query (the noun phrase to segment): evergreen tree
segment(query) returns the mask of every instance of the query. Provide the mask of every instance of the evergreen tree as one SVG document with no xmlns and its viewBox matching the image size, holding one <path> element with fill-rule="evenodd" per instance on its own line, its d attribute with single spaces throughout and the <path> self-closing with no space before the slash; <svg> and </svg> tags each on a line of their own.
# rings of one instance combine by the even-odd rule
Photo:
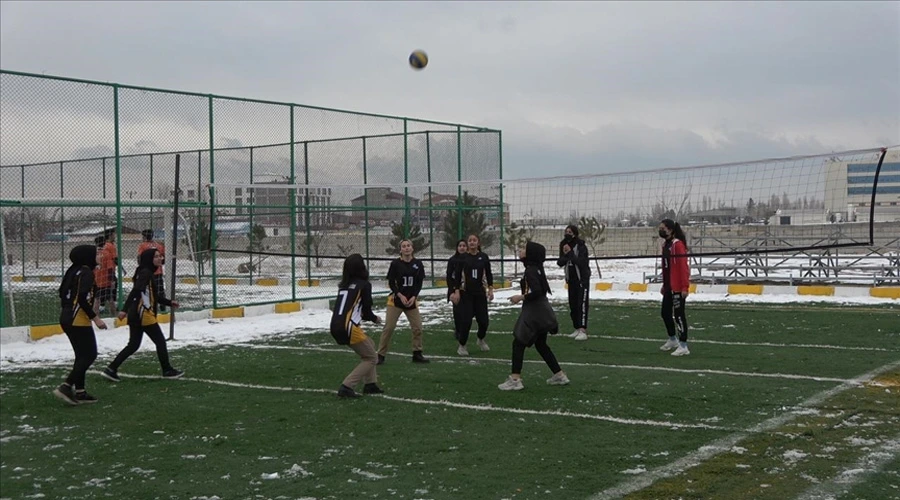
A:
<svg viewBox="0 0 900 500">
<path fill-rule="evenodd" d="M 400 242 L 406 238 L 412 242 L 414 255 L 428 247 L 430 243 L 427 241 L 418 224 L 412 224 L 408 217 L 404 217 L 401 223 L 393 223 L 391 227 L 392 236 L 389 242 L 389 247 L 385 249 L 386 253 L 390 255 L 395 255 L 399 253 Z"/>
<path fill-rule="evenodd" d="M 471 234 L 478 235 L 482 249 L 489 248 L 494 242 L 496 236 L 485 231 L 488 225 L 485 219 L 484 213 L 476 208 L 475 197 L 465 191 L 457 204 L 460 208 L 450 208 L 448 215 L 444 218 L 442 229 L 445 249 L 455 250 L 457 241 Z"/>
</svg>

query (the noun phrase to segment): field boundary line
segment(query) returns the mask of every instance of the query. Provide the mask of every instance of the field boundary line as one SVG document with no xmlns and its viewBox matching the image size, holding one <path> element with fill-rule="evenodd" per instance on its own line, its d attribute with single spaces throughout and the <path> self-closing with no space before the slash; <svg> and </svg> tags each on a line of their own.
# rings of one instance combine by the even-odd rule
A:
<svg viewBox="0 0 900 500">
<path fill-rule="evenodd" d="M 381 394 L 365 397 L 422 405 L 435 405 L 477 411 L 488 411 L 505 413 L 576 418 L 602 421 L 630 425 L 639 425 L 677 429 L 697 429 L 723 431 L 733 431 L 738 429 L 728 427 L 697 423 L 682 423 L 666 421 L 621 418 L 607 415 L 599 415 L 552 410 L 535 410 L 488 405 L 477 405 L 462 403 L 458 403 L 446 400 L 430 400 L 414 398 L 409 398 Z M 273 386 L 188 377 L 182 377 L 176 380 L 183 382 L 195 382 L 241 388 L 246 388 L 286 392 L 295 392 L 318 393 L 336 395 L 336 389 L 320 389 L 296 387 Z M 125 378 L 151 380 L 160 380 L 161 376 L 151 375 L 139 375 L 119 373 L 120 377 Z M 98 375 L 100 371 L 92 370 L 89 372 Z"/>
<path fill-rule="evenodd" d="M 691 369 L 653 366 L 571 362 L 559 362 L 560 366 L 570 366 L 657 371 L 671 372 L 689 374 L 718 375 L 798 380 L 807 380 L 821 382 L 852 383 L 854 379 L 847 379 L 831 377 L 821 377 L 809 375 L 782 374 L 776 373 L 738 372 L 725 370 L 703 369 Z M 246 343 L 234 343 L 228 345 L 258 349 L 305 350 L 323 352 L 346 353 L 353 354 L 353 352 L 345 349 L 309 346 L 281 346 Z M 509 359 L 481 357 L 461 357 L 434 355 L 429 355 L 429 359 L 435 359 L 458 363 L 482 362 L 501 363 L 510 363 Z M 525 360 L 524 362 L 530 364 L 543 364 L 543 360 Z M 405 353 L 390 353 L 388 354 L 409 356 Z"/>
<path fill-rule="evenodd" d="M 895 361 L 858 376 L 847 382 L 818 393 L 800 403 L 787 412 L 754 425 L 744 430 L 716 440 L 670 463 L 651 469 L 645 473 L 589 497 L 592 500 L 616 499 L 649 487 L 658 480 L 677 475 L 731 449 L 735 445 L 753 434 L 769 432 L 793 420 L 802 414 L 797 409 L 813 407 L 845 391 L 863 384 L 883 373 L 900 367 L 900 361 Z"/>
<path fill-rule="evenodd" d="M 815 500 L 825 498 L 837 498 L 848 493 L 853 487 L 869 476 L 880 471 L 892 460 L 900 454 L 900 434 L 884 443 L 876 449 L 863 456 L 849 468 L 843 470 L 829 480 L 813 486 L 798 496 L 795 500 Z"/>
<path fill-rule="evenodd" d="M 823 344 L 789 344 L 762 342 L 751 342 L 729 341 L 710 340 L 691 338 L 688 343 L 727 345 L 741 346 L 766 347 L 805 348 L 826 349 L 856 351 L 891 352 L 900 352 L 900 349 L 893 349 L 874 347 L 842 346 Z M 596 338 L 616 340 L 624 340 L 648 342 L 661 342 L 665 339 L 655 338 L 634 337 L 603 335 L 595 335 Z"/>
</svg>

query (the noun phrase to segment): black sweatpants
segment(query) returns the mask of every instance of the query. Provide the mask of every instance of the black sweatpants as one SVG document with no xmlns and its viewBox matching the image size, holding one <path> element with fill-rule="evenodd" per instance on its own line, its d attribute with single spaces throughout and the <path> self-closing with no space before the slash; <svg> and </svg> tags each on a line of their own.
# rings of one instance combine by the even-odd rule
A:
<svg viewBox="0 0 900 500">
<path fill-rule="evenodd" d="M 485 339 L 487 330 L 489 324 L 487 295 L 483 294 L 476 294 L 462 293 L 459 308 L 460 308 L 459 343 L 464 346 L 466 346 L 474 318 L 478 325 L 477 339 Z"/>
<path fill-rule="evenodd" d="M 576 330 L 582 328 L 587 329 L 589 298 L 589 283 L 572 282 L 568 284 L 568 295 L 570 311 L 570 315 L 572 320 L 573 326 Z"/>
<path fill-rule="evenodd" d="M 669 336 L 678 336 L 680 342 L 687 342 L 688 336 L 688 326 L 685 313 L 685 301 L 683 296 L 679 293 L 679 300 L 675 300 L 673 292 L 666 291 L 663 295 L 661 314 Z"/>
<path fill-rule="evenodd" d="M 460 333 L 462 329 L 462 297 L 460 297 L 460 303 L 456 304 L 451 303 L 452 307 L 452 311 L 454 330 L 454 337 L 458 342 L 460 338 Z"/>
<path fill-rule="evenodd" d="M 558 373 L 561 369 L 552 351 L 547 343 L 548 333 L 542 333 L 537 336 L 534 346 L 553 374 Z M 511 373 L 516 374 L 521 374 L 524 360 L 524 352 L 527 347 L 514 336 L 513 345 L 513 352 Z"/>
<path fill-rule="evenodd" d="M 109 366 L 110 370 L 115 371 L 133 354 L 139 349 L 142 341 L 143 334 L 146 334 L 155 344 L 158 357 L 163 373 L 174 368 L 170 363 L 167 348 L 166 340 L 158 323 L 145 326 L 139 324 L 129 323 L 129 341 L 125 348 L 121 351 Z"/>
<path fill-rule="evenodd" d="M 85 387 L 86 372 L 97 358 L 97 344 L 94 330 L 92 326 L 83 326 L 61 325 L 72 346 L 75 355 L 75 359 L 72 370 L 66 378 L 65 382 L 77 390 L 83 390 Z"/>
</svg>

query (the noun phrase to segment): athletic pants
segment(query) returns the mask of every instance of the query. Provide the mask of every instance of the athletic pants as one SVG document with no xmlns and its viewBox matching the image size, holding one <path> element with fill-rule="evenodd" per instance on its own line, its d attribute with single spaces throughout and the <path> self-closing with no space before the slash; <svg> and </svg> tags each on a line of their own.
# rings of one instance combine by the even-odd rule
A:
<svg viewBox="0 0 900 500">
<path fill-rule="evenodd" d="M 140 348 L 143 336 L 145 332 L 155 345 L 158 357 L 163 373 L 173 369 L 170 363 L 167 348 L 166 340 L 162 332 L 158 323 L 144 326 L 129 322 L 129 341 L 125 348 L 119 353 L 115 359 L 109 366 L 110 370 L 115 371 L 133 354 Z"/>
<path fill-rule="evenodd" d="M 421 315 L 418 307 L 410 309 L 404 309 L 394 306 L 388 305 L 386 310 L 384 327 L 379 342 L 377 353 L 385 357 L 390 346 L 390 342 L 398 321 L 400 315 L 405 313 L 411 329 L 411 337 L 412 351 L 423 351 L 422 335 L 423 331 Z"/>
<path fill-rule="evenodd" d="M 477 338 L 484 339 L 489 325 L 487 296 L 484 294 L 476 294 L 462 293 L 459 306 L 460 312 L 459 344 L 466 346 L 474 318 L 478 325 Z"/>
<path fill-rule="evenodd" d="M 552 351 L 547 343 L 548 333 L 543 333 L 537 335 L 534 346 L 553 374 L 558 373 L 561 369 Z M 513 352 L 511 373 L 516 374 L 521 374 L 526 346 L 516 338 L 514 336 L 513 345 Z"/>
<path fill-rule="evenodd" d="M 687 342 L 688 336 L 688 326 L 685 313 L 685 301 L 683 296 L 679 293 L 679 300 L 675 301 L 673 292 L 666 291 L 663 295 L 661 314 L 669 336 L 678 336 L 680 342 Z"/>
<path fill-rule="evenodd" d="M 61 325 L 72 346 L 75 355 L 75 359 L 72 370 L 66 378 L 65 382 L 77 390 L 83 390 L 85 387 L 86 372 L 96 359 L 97 355 L 97 344 L 94 330 L 92 326 L 83 326 Z"/>
<path fill-rule="evenodd" d="M 589 297 L 589 283 L 572 282 L 568 284 L 568 295 L 571 319 L 575 329 L 587 328 Z"/>
</svg>

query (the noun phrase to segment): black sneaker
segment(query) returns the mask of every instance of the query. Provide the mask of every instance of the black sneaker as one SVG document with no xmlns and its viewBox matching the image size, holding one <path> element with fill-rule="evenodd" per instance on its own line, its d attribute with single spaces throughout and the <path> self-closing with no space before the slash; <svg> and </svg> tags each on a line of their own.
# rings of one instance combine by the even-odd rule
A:
<svg viewBox="0 0 900 500">
<path fill-rule="evenodd" d="M 120 382 L 121 380 L 116 371 L 112 370 L 107 367 L 101 372 L 101 376 L 111 381 L 116 382 Z"/>
<path fill-rule="evenodd" d="M 364 394 L 381 394 L 385 392 L 375 383 L 365 384 L 363 391 Z"/>
<path fill-rule="evenodd" d="M 352 389 L 342 384 L 337 392 L 337 396 L 340 398 L 358 398 L 362 396 L 356 392 Z"/>
<path fill-rule="evenodd" d="M 89 394 L 85 391 L 76 391 L 75 395 L 75 399 L 78 404 L 89 404 L 98 402 L 97 398 Z"/>
<path fill-rule="evenodd" d="M 380 354 L 378 354 L 378 359 L 376 364 L 379 365 L 383 365 L 385 362 L 385 356 Z"/>
<path fill-rule="evenodd" d="M 66 384 L 61 384 L 58 388 L 54 389 L 53 394 L 58 398 L 64 402 L 70 405 L 78 405 L 73 388 Z"/>
<path fill-rule="evenodd" d="M 428 363 L 431 361 L 430 360 L 424 357 L 422 353 L 422 351 L 414 351 L 413 354 L 412 358 L 412 362 L 417 363 Z"/>
<path fill-rule="evenodd" d="M 176 379 L 182 377 L 184 374 L 184 372 L 176 369 L 168 369 L 170 370 L 166 370 L 163 374 L 163 378 L 172 379 Z"/>
</svg>

